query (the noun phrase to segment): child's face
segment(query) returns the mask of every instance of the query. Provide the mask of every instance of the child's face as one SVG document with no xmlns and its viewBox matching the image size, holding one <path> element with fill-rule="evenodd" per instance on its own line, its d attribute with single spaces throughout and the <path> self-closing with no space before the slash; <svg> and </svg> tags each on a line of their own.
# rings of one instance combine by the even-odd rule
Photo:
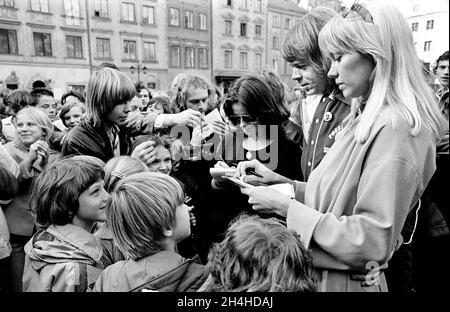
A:
<svg viewBox="0 0 450 312">
<path fill-rule="evenodd" d="M 74 127 L 80 123 L 83 116 L 83 112 L 81 107 L 77 106 L 73 106 L 69 111 L 64 117 L 64 123 L 69 129 L 73 129 Z"/>
<path fill-rule="evenodd" d="M 158 148 L 157 146 L 156 157 L 155 159 L 148 167 L 151 172 L 159 172 L 165 174 L 170 174 L 172 169 L 172 159 L 169 150 L 161 146 L 159 146 Z"/>
<path fill-rule="evenodd" d="M 175 225 L 173 231 L 173 237 L 176 242 L 179 242 L 188 237 L 191 235 L 190 222 L 190 217 L 189 212 L 191 208 L 186 205 L 187 204 L 182 204 L 176 208 L 175 217 Z"/>
<path fill-rule="evenodd" d="M 105 181 L 101 180 L 93 184 L 80 194 L 78 200 L 79 208 L 76 215 L 77 218 L 87 223 L 92 222 L 102 221 L 106 221 L 106 217 L 105 210 L 106 205 L 109 194 L 105 190 L 103 186 Z"/>
<path fill-rule="evenodd" d="M 16 124 L 17 135 L 18 139 L 26 146 L 30 146 L 30 145 L 43 138 L 44 132 L 42 128 L 38 125 L 36 123 L 29 115 L 25 114 L 18 114 Z"/>
</svg>

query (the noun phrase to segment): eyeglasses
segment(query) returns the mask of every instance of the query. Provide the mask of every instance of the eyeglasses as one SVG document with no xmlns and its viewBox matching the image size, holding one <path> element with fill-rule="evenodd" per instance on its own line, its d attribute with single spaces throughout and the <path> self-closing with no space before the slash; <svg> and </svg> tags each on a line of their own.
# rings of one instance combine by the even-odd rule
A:
<svg viewBox="0 0 450 312">
<path fill-rule="evenodd" d="M 228 118 L 233 125 L 238 125 L 242 122 L 249 123 L 253 123 L 257 121 L 257 118 L 253 116 L 246 114 L 242 114 L 240 115 L 232 115 L 228 116 Z"/>
<path fill-rule="evenodd" d="M 344 19 L 348 16 L 351 11 L 353 11 L 359 14 L 362 19 L 366 22 L 374 24 L 373 19 L 373 18 L 371 14 L 367 9 L 360 5 L 358 0 L 356 0 L 352 5 L 346 8 L 342 11 L 342 16 Z"/>
</svg>

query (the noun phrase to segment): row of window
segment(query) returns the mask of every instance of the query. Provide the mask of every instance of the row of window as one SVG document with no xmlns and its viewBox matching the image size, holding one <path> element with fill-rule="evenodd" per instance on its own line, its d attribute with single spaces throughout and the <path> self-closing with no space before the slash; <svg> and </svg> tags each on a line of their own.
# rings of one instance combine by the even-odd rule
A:
<svg viewBox="0 0 450 312">
<path fill-rule="evenodd" d="M 285 29 L 290 29 L 294 27 L 295 20 L 294 19 L 290 17 L 286 17 L 285 20 Z M 280 22 L 280 16 L 278 15 L 273 15 L 273 20 L 272 27 L 276 28 L 280 28 L 281 27 Z"/>
<path fill-rule="evenodd" d="M 184 17 L 183 21 L 184 28 L 192 29 L 196 28 L 200 30 L 207 31 L 207 14 L 198 12 L 197 23 L 195 23 L 194 12 L 189 10 L 184 10 Z M 121 2 L 121 21 L 136 23 L 137 21 L 135 4 L 130 2 Z M 65 16 L 80 18 L 80 0 L 64 0 L 64 12 Z M 110 14 L 109 13 L 108 2 L 111 0 L 95 0 L 94 7 L 94 16 L 101 18 L 109 18 Z M 155 25 L 155 7 L 147 5 L 143 5 L 140 9 L 142 19 L 141 20 L 143 24 Z M 31 11 L 45 13 L 50 13 L 49 6 L 49 0 L 30 0 L 30 7 Z M 169 8 L 169 25 L 174 26 L 181 26 L 180 9 L 178 8 Z M 14 7 L 14 0 L 0 0 L 0 6 L 10 7 Z"/>
<path fill-rule="evenodd" d="M 63 0 L 64 10 L 64 15 L 70 17 L 74 17 L 78 18 L 81 16 L 80 11 L 80 4 L 79 0 Z M 30 7 L 31 11 L 45 13 L 50 13 L 49 8 L 49 0 L 30 0 Z M 15 6 L 14 0 L 0 0 L 0 7 L 7 7 L 14 8 Z"/>
<path fill-rule="evenodd" d="M 426 30 L 428 30 L 433 29 L 434 27 L 434 20 L 429 20 L 427 21 Z M 418 31 L 419 26 L 419 22 L 415 22 L 411 24 L 412 31 L 414 32 Z"/>
<path fill-rule="evenodd" d="M 247 37 L 248 35 L 248 23 L 244 22 L 240 22 L 240 31 L 239 33 L 241 37 Z M 225 35 L 231 36 L 233 35 L 232 26 L 232 21 L 230 20 L 225 20 Z M 254 36 L 255 34 L 255 39 L 262 39 L 262 25 L 256 23 L 255 27 Z"/>
<path fill-rule="evenodd" d="M 234 68 L 233 67 L 233 51 L 225 50 L 224 53 L 224 67 L 228 69 Z M 240 51 L 242 52 L 239 52 L 239 68 L 242 69 L 248 69 L 248 52 L 244 51 Z M 257 51 L 254 55 L 254 67 L 259 70 L 262 66 L 262 53 L 258 52 Z"/>
<path fill-rule="evenodd" d="M 18 47 L 16 30 L 0 29 L 0 54 L 19 54 Z M 33 39 L 35 52 L 35 56 L 53 56 L 51 34 L 47 33 L 33 32 Z M 66 42 L 67 58 L 83 58 L 82 37 L 78 36 L 66 35 Z M 111 53 L 110 40 L 106 38 L 96 38 L 96 58 L 111 59 Z M 124 60 L 137 60 L 136 48 L 137 42 L 132 40 L 124 40 L 122 54 Z M 143 44 L 143 61 L 156 62 L 156 43 L 144 41 Z"/>
<path fill-rule="evenodd" d="M 177 26 L 177 27 L 181 26 L 180 9 L 171 7 L 169 10 L 169 25 L 172 26 Z M 194 12 L 189 10 L 184 10 L 183 27 L 189 29 L 195 29 L 194 16 Z M 207 31 L 207 14 L 203 13 L 198 13 L 197 24 L 197 29 Z"/>
<path fill-rule="evenodd" d="M 198 68 L 199 69 L 208 69 L 208 48 L 197 48 L 190 46 L 185 46 L 183 50 L 182 47 L 183 46 L 171 44 L 170 47 L 170 67 L 176 68 L 180 68 L 182 67 L 190 69 Z M 185 60 L 183 65 L 182 60 Z M 182 50 L 184 51 L 182 56 Z"/>
<path fill-rule="evenodd" d="M 245 10 L 249 10 L 250 8 L 249 4 L 250 0 L 239 0 L 240 1 L 239 5 L 239 9 Z M 262 0 L 254 0 L 254 11 L 259 13 L 262 12 Z M 228 7 L 233 7 L 233 3 L 238 0 L 226 0 L 225 1 L 226 3 L 224 4 Z"/>
</svg>

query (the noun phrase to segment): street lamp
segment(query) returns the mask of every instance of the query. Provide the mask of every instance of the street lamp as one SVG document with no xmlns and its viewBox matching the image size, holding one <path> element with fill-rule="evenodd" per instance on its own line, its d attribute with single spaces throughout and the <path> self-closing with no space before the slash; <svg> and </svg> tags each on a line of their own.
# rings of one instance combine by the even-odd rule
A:
<svg viewBox="0 0 450 312">
<path fill-rule="evenodd" d="M 137 68 L 138 78 L 138 83 L 139 85 L 141 81 L 140 78 L 140 72 L 142 71 L 144 75 L 145 75 L 148 69 L 146 66 L 143 66 L 141 69 L 141 65 L 142 64 L 138 63 L 136 68 L 133 64 L 129 69 L 133 75 L 135 71 Z"/>
</svg>

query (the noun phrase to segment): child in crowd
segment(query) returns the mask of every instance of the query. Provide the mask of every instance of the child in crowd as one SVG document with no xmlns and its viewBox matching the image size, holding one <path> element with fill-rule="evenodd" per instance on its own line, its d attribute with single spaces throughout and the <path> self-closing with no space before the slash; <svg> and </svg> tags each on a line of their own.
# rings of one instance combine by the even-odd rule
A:
<svg viewBox="0 0 450 312">
<path fill-rule="evenodd" d="M 143 172 L 126 177 L 118 183 L 113 192 L 106 211 L 107 221 L 112 233 L 113 239 L 127 260 L 120 261 L 105 269 L 95 284 L 94 291 L 141 291 L 145 290 L 181 292 L 197 290 L 205 280 L 204 267 L 190 259 L 185 259 L 175 252 L 177 243 L 190 235 L 189 207 L 184 204 L 184 197 L 180 185 L 172 178 L 167 175 L 157 173 Z"/>
<path fill-rule="evenodd" d="M 102 252 L 101 246 L 91 232 L 96 221 L 106 221 L 105 208 L 109 194 L 103 189 L 104 163 L 96 158 L 88 156 L 77 156 L 57 161 L 41 174 L 33 188 L 30 205 L 36 216 L 36 220 L 39 230 L 25 246 L 26 257 L 23 278 L 23 291 L 74 292 L 84 292 L 95 282 L 103 268 L 100 263 Z"/>
<path fill-rule="evenodd" d="M 133 174 L 148 171 L 147 166 L 140 161 L 129 156 L 120 156 L 112 159 L 105 165 L 105 171 L 104 188 L 109 193 L 113 192 L 116 185 L 123 178 Z M 103 250 L 103 253 L 101 261 L 105 268 L 112 264 L 125 259 L 122 253 L 114 243 L 110 230 L 105 221 L 93 235 L 99 240 Z"/>
<path fill-rule="evenodd" d="M 221 243 L 215 243 L 208 256 L 208 263 L 205 268 L 209 275 L 207 280 L 198 291 L 269 292 L 311 292 L 316 291 L 317 285 L 313 275 L 312 259 L 302 243 L 298 234 L 288 229 L 285 224 L 275 218 L 263 219 L 257 216 L 240 215 L 230 226 L 226 233 L 225 238 Z"/>
</svg>

